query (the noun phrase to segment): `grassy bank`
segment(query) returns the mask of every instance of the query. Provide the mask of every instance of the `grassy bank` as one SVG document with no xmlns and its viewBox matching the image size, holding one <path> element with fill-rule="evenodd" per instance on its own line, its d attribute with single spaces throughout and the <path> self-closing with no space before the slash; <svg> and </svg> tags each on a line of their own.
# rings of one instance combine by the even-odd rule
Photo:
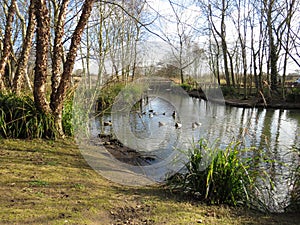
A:
<svg viewBox="0 0 300 225">
<path fill-rule="evenodd" d="M 202 224 L 299 224 L 300 217 L 295 214 L 265 214 L 240 208 L 236 208 L 224 206 L 209 206 L 174 195 L 158 186 L 146 187 L 125 187 L 106 180 L 88 166 L 82 157 L 79 150 L 72 140 L 47 141 L 38 139 L 26 140 L 2 139 L 0 145 L 0 224 L 117 224 L 196 224 L 202 222 Z"/>
</svg>

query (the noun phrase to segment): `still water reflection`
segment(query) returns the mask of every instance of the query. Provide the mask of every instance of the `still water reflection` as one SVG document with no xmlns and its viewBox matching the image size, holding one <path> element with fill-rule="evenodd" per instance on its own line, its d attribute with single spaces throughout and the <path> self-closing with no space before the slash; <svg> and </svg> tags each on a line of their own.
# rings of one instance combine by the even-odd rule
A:
<svg viewBox="0 0 300 225">
<path fill-rule="evenodd" d="M 249 108 L 239 108 L 220 105 L 189 97 L 182 97 L 178 98 L 169 96 L 168 100 L 154 96 L 150 97 L 146 103 L 145 101 L 141 110 L 133 110 L 130 114 L 128 123 L 130 127 L 122 128 L 124 120 L 120 117 L 116 120 L 115 128 L 120 129 L 124 129 L 123 136 L 119 137 L 125 145 L 135 149 L 140 152 L 155 156 L 154 163 L 159 162 L 167 157 L 176 149 L 181 149 L 188 148 L 192 142 L 204 138 L 212 142 L 219 138 L 221 147 L 226 145 L 234 140 L 241 140 L 246 147 L 254 146 L 267 152 L 280 163 L 276 163 L 272 164 L 268 171 L 275 181 L 275 186 L 274 195 L 276 199 L 273 206 L 276 210 L 282 208 L 287 196 L 289 188 L 288 178 L 290 173 L 290 169 L 299 164 L 298 154 L 300 147 L 300 110 L 293 110 Z M 111 131 L 111 127 L 103 127 L 99 125 L 102 123 L 97 123 L 95 131 L 100 129 L 106 133 Z M 182 128 L 178 130 L 175 126 L 176 122 L 182 124 Z M 102 120 L 111 120 L 110 115 L 106 115 Z M 173 111 L 179 112 L 176 117 L 172 117 Z M 193 126 L 195 122 L 200 125 Z"/>
</svg>

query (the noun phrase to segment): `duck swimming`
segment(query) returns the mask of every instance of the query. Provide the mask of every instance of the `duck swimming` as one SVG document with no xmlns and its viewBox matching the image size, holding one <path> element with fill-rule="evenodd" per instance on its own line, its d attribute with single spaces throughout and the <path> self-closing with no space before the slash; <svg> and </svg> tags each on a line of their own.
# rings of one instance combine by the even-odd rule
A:
<svg viewBox="0 0 300 225">
<path fill-rule="evenodd" d="M 182 127 L 182 124 L 178 122 L 175 123 L 175 128 L 179 129 L 180 128 Z"/>
<path fill-rule="evenodd" d="M 160 128 L 160 126 L 165 126 L 167 124 L 159 121 L 158 123 Z"/>
<path fill-rule="evenodd" d="M 111 120 L 107 121 L 104 121 L 103 124 L 105 126 L 112 126 L 112 124 Z"/>
<path fill-rule="evenodd" d="M 198 126 L 194 121 L 192 124 L 192 128 L 194 129 L 198 127 Z"/>
<path fill-rule="evenodd" d="M 193 122 L 192 125 L 193 130 L 194 129 L 202 125 L 201 123 L 197 122 Z"/>
<path fill-rule="evenodd" d="M 173 111 L 172 116 L 174 119 L 177 115 L 176 111 Z"/>
<path fill-rule="evenodd" d="M 203 125 L 199 122 L 194 122 L 195 125 L 199 126 Z"/>
</svg>

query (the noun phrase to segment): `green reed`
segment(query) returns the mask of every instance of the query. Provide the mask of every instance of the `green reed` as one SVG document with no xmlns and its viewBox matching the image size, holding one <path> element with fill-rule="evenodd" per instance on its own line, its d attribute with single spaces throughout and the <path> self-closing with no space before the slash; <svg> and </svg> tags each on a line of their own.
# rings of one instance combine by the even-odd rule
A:
<svg viewBox="0 0 300 225">
<path fill-rule="evenodd" d="M 300 209 L 300 165 L 298 165 L 293 174 L 291 177 L 293 181 L 293 188 L 291 192 L 291 196 L 290 203 L 286 208 L 287 211 L 299 211 Z"/>
<path fill-rule="evenodd" d="M 175 191 L 179 189 L 181 193 L 185 193 L 211 204 L 226 204 L 230 205 L 245 204 L 249 204 L 254 205 L 263 204 L 257 195 L 260 192 L 256 181 L 259 180 L 265 182 L 269 182 L 269 187 L 272 187 L 272 182 L 266 173 L 259 172 L 253 165 L 257 165 L 257 157 L 253 157 L 252 152 L 258 150 L 254 148 L 242 148 L 241 142 L 233 142 L 227 145 L 225 149 L 221 149 L 217 146 L 217 141 L 210 146 L 206 139 L 201 139 L 199 142 L 195 143 L 191 149 L 189 149 L 187 155 L 189 161 L 185 164 L 185 168 L 179 173 L 175 175 L 168 180 L 168 184 L 171 189 Z M 260 161 L 265 159 L 262 157 Z"/>
</svg>

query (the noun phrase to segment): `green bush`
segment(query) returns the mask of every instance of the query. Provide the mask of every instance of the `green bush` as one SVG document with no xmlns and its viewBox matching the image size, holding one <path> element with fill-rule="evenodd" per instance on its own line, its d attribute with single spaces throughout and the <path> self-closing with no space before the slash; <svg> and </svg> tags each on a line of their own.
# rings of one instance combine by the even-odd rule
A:
<svg viewBox="0 0 300 225">
<path fill-rule="evenodd" d="M 100 94 L 98 98 L 98 110 L 101 111 L 107 109 L 111 107 L 115 99 L 115 98 L 119 93 L 125 86 L 123 83 L 119 82 L 112 85 L 108 85 L 103 87 L 100 92 Z"/>
<path fill-rule="evenodd" d="M 193 87 L 192 85 L 187 83 L 184 83 L 180 85 L 185 91 L 190 91 L 194 88 Z"/>
<path fill-rule="evenodd" d="M 286 98 L 287 102 L 298 103 L 300 103 L 300 87 L 294 87 L 287 91 Z"/>
<path fill-rule="evenodd" d="M 56 131 L 53 118 L 51 115 L 47 115 L 37 110 L 34 103 L 33 99 L 28 96 L 17 96 L 13 94 L 0 94 L 0 136 L 7 138 L 54 138 L 56 135 Z"/>
<path fill-rule="evenodd" d="M 236 95 L 236 89 L 234 87 L 222 86 L 221 89 L 224 96 L 229 96 Z"/>
<path fill-rule="evenodd" d="M 53 116 L 50 114 L 46 114 L 37 110 L 35 106 L 34 100 L 29 96 L 17 96 L 14 94 L 6 94 L 0 93 L 0 136 L 4 138 L 55 138 L 57 134 Z M 72 99 L 70 99 L 65 102 L 63 112 L 63 129 L 66 135 L 71 136 L 73 135 L 72 114 Z"/>
<path fill-rule="evenodd" d="M 266 173 L 260 173 L 256 170 L 251 168 L 251 165 L 255 165 L 254 160 L 258 160 L 256 158 L 242 156 L 242 154 L 251 150 L 249 149 L 242 149 L 239 142 L 232 142 L 223 150 L 217 147 L 216 148 L 216 143 L 209 147 L 207 140 L 201 139 L 193 148 L 188 151 L 188 161 L 185 165 L 185 172 L 178 173 L 169 179 L 168 184 L 169 188 L 194 196 L 211 204 L 223 204 L 236 205 L 240 203 L 249 203 L 254 204 L 254 201 L 259 200 L 252 197 L 256 196 L 252 193 L 256 190 L 255 182 L 257 178 L 262 178 Z"/>
</svg>

